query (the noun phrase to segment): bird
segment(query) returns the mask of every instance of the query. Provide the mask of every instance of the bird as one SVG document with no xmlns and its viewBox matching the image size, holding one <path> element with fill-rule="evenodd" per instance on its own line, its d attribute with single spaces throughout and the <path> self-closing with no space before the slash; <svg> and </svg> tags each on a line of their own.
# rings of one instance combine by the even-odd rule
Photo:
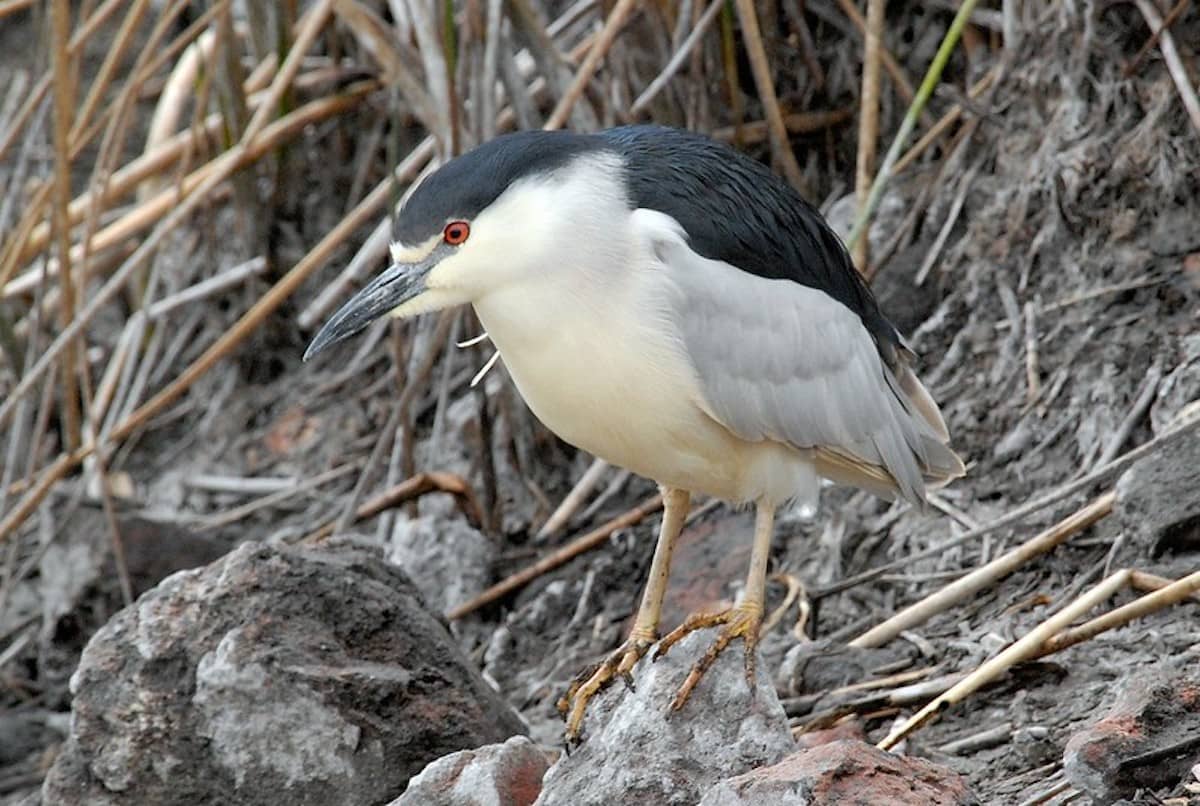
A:
<svg viewBox="0 0 1200 806">
<path fill-rule="evenodd" d="M 764 164 L 699 132 L 641 123 L 594 132 L 526 131 L 501 135 L 441 165 L 418 183 L 393 219 L 389 265 L 329 318 L 303 354 L 306 361 L 386 315 L 402 317 L 470 304 L 529 409 L 563 441 L 657 483 L 662 491 L 663 517 L 633 627 L 623 643 L 575 681 L 560 702 L 568 743 L 579 741 L 589 700 L 631 669 L 657 643 L 655 659 L 697 629 L 718 628 L 711 645 L 692 666 L 669 707 L 678 711 L 723 649 L 740 638 L 744 645 L 744 672 L 753 693 L 770 549 L 778 507 L 795 503 L 815 509 L 823 479 L 921 505 L 928 491 L 964 474 L 938 406 L 913 371 L 916 356 L 884 314 L 840 240 L 815 208 Z M 756 507 L 749 573 L 737 602 L 721 612 L 693 614 L 660 640 L 660 620 L 673 549 L 695 494 Z"/>
</svg>

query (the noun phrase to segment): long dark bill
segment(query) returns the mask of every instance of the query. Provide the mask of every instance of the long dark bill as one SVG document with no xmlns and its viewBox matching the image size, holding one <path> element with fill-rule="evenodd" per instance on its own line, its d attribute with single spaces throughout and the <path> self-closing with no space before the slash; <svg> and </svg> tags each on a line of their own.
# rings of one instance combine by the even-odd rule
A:
<svg viewBox="0 0 1200 806">
<path fill-rule="evenodd" d="M 341 307 L 322 327 L 304 353 L 303 360 L 307 361 L 329 347 L 359 333 L 375 320 L 425 291 L 424 278 L 437 262 L 432 255 L 427 259 L 415 264 L 393 264 Z"/>
</svg>

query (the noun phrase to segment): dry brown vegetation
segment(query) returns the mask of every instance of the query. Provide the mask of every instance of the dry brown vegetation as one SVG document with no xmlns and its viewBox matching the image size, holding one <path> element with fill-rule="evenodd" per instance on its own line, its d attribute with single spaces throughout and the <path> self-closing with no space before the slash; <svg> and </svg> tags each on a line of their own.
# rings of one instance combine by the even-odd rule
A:
<svg viewBox="0 0 1200 806">
<path fill-rule="evenodd" d="M 138 0 L 91 2 L 0 0 L 0 702 L 6 708 L 63 711 L 71 654 L 109 611 L 138 594 L 138 556 L 172 551 L 128 540 L 134 516 L 216 539 L 311 540 L 352 525 L 386 540 L 395 518 L 456 509 L 495 538 L 501 557 L 488 572 L 502 587 L 456 608 L 461 640 L 481 658 L 497 629 L 525 625 L 507 659 L 528 669 L 496 676 L 504 694 L 550 735 L 554 689 L 616 639 L 651 549 L 614 548 L 613 536 L 653 515 L 652 488 L 576 455 L 536 424 L 500 371 L 473 387 L 487 347 L 454 348 L 479 330 L 467 311 L 378 327 L 333 362 L 303 368 L 298 359 L 315 326 L 377 267 L 386 246 L 388 212 L 424 172 L 475 144 L 512 128 L 594 128 L 649 120 L 707 131 L 766 161 L 822 208 L 885 177 L 870 239 L 858 238 L 855 255 L 890 313 L 910 338 L 972 473 L 921 514 L 846 492 L 831 493 L 818 523 L 792 519 L 777 556 L 788 603 L 801 600 L 820 615 L 808 633 L 831 643 L 874 648 L 929 623 L 918 676 L 941 682 L 902 702 L 879 696 L 796 717 L 798 731 L 864 712 L 874 739 L 893 747 L 947 702 L 961 702 L 1023 661 L 1046 656 L 1184 600 L 1200 588 L 1195 550 L 1154 561 L 1108 524 L 1114 478 L 1138 459 L 1194 436 L 1200 268 L 1200 111 L 1195 88 L 1200 18 L 1189 4 L 971 3 L 955 36 L 953 4 L 838 0 L 317 1 L 274 4 Z M 99 602 L 65 650 L 43 606 L 46 553 L 77 544 L 103 568 L 97 590 L 52 595 Z M 1016 761 L 990 785 L 987 757 L 961 765 L 984 793 L 1061 796 L 1055 768 Z M 564 618 L 529 627 L 535 609 L 548 573 L 568 582 Z M 570 643 L 555 637 L 577 610 L 608 625 Z M 950 718 L 927 741 L 942 747 L 984 726 Z M 67 528 L 79 507 L 98 509 L 105 527 L 100 537 Z M 1092 607 L 1160 588 L 1101 623 L 1086 620 Z M 1194 629 L 1165 626 L 1172 652 L 1197 643 Z M 1062 730 L 1086 716 L 1086 696 L 1055 722 Z M 777 630 L 774 663 L 799 639 Z M 14 791 L 38 777 L 21 767 L 8 778 Z M 1153 661 L 1150 650 L 1121 654 L 1128 667 Z M 582 553 L 606 544 L 615 560 Z"/>
</svg>

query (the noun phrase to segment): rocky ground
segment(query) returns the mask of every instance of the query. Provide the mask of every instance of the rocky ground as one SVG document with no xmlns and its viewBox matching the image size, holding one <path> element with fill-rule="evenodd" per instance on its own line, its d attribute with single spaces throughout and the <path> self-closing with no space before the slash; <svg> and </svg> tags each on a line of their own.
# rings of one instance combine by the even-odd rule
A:
<svg viewBox="0 0 1200 806">
<path fill-rule="evenodd" d="M 540 537 L 537 530 L 592 463 L 534 422 L 499 365 L 474 390 L 467 384 L 488 356 L 485 346 L 440 351 L 441 344 L 475 335 L 472 320 L 425 320 L 403 336 L 383 329 L 312 366 L 298 361 L 307 338 L 294 319 L 335 271 L 314 281 L 254 341 L 199 382 L 184 404 L 111 458 L 134 492 L 114 515 L 134 604 L 125 607 L 106 515 L 79 478 L 60 484 L 7 556 L 0 629 L 0 803 L 491 804 L 1171 803 L 1200 803 L 1200 629 L 1194 597 L 1062 650 L 1016 665 L 886 753 L 874 747 L 924 703 L 1122 568 L 1175 581 L 1200 569 L 1200 442 L 1194 430 L 1200 381 L 1200 139 L 1156 50 L 1133 61 L 1150 33 L 1130 6 L 1045 8 L 1002 62 L 971 65 L 970 80 L 996 70 L 990 90 L 962 103 L 968 121 L 937 163 L 911 171 L 893 189 L 873 234 L 876 255 L 890 253 L 872 285 L 909 340 L 970 471 L 922 511 L 844 489 L 827 489 L 818 512 L 784 512 L 773 552 L 770 605 L 781 617 L 764 636 L 756 691 L 746 689 L 739 648 L 723 656 L 680 714 L 665 710 L 703 635 L 599 697 L 579 748 L 564 754 L 555 702 L 574 676 L 616 646 L 629 626 L 653 545 L 657 515 L 612 531 L 595 547 L 456 620 L 443 614 L 654 494 L 652 485 L 611 468 L 561 531 Z M 752 514 L 701 501 L 677 552 L 664 621 L 734 599 L 748 558 Z M 847 646 L 856 636 L 1113 490 L 1112 514 L 878 646 Z M 409 470 L 445 473 L 415 496 L 328 539 L 313 533 L 352 506 L 352 487 L 374 450 L 379 490 L 402 482 Z M 227 209 L 178 234 L 161 258 L 168 276 L 202 257 L 224 268 L 249 259 L 240 240 L 208 237 L 236 225 Z M 281 262 L 296 259 L 333 219 L 326 194 L 311 194 L 276 236 Z M 239 309 L 227 300 L 188 319 L 195 331 L 229 326 Z M 1079 489 L 997 528 L 981 529 L 1073 481 Z M 1189 11 L 1172 28 L 1178 43 L 1200 43 L 1200 19 Z M 386 433 L 403 387 L 413 429 Z M 1126 583 L 1091 616 L 1146 593 Z M 189 361 L 202 349 L 181 326 L 177 361 Z M 294 157 L 315 175 L 330 159 L 316 149 Z M 229 478 L 279 482 L 247 491 Z"/>
</svg>

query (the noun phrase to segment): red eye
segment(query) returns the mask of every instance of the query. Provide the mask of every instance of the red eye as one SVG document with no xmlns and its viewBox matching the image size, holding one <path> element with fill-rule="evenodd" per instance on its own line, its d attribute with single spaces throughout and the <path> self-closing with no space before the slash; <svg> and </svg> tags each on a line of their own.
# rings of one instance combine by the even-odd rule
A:
<svg viewBox="0 0 1200 806">
<path fill-rule="evenodd" d="M 455 221 L 446 225 L 443 233 L 444 241 L 448 244 L 454 246 L 460 245 L 468 239 L 470 232 L 470 227 L 467 221 Z"/>
</svg>

